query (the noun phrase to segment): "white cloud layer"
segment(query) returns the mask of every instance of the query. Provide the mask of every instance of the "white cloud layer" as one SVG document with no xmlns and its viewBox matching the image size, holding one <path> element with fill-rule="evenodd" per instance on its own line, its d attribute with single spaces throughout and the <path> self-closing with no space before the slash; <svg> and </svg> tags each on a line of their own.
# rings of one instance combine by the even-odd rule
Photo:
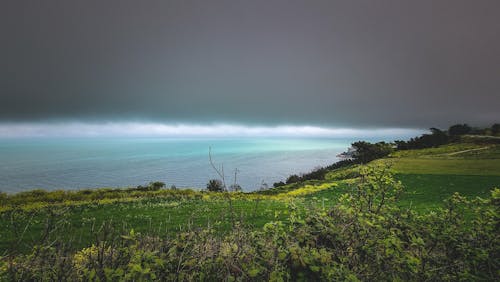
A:
<svg viewBox="0 0 500 282">
<path fill-rule="evenodd" d="M 130 122 L 88 123 L 73 122 L 69 123 L 6 123 L 0 124 L 0 138 L 41 137 L 333 137 L 362 137 L 366 138 L 375 137 L 400 136 L 415 136 L 421 134 L 423 130 L 399 128 L 376 128 L 366 129 L 321 127 L 317 126 L 294 126 L 290 125 L 272 126 L 252 126 L 225 124 L 204 125 L 188 124 L 173 124 Z"/>
</svg>

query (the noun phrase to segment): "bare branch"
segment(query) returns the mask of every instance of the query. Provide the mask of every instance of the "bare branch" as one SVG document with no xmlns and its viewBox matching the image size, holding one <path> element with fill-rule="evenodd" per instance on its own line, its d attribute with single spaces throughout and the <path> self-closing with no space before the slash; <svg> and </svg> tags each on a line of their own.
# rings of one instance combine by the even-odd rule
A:
<svg viewBox="0 0 500 282">
<path fill-rule="evenodd" d="M 222 166 L 222 170 L 217 169 L 217 168 L 213 161 L 211 151 L 211 146 L 209 146 L 209 160 L 210 164 L 212 167 L 216 172 L 222 180 L 224 188 L 224 190 L 228 190 L 227 189 L 225 181 L 223 165 Z"/>
</svg>

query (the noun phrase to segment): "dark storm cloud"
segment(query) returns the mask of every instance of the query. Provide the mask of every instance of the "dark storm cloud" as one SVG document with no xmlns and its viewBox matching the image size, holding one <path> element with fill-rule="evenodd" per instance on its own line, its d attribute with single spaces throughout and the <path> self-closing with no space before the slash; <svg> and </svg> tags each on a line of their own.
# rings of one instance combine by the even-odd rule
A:
<svg viewBox="0 0 500 282">
<path fill-rule="evenodd" d="M 207 123 L 220 122 L 270 124 L 312 124 L 342 126 L 405 126 L 412 127 L 445 126 L 455 122 L 486 124 L 500 119 L 500 1 L 232 1 L 25 1 L 13 0 L 0 3 L 1 61 L 0 86 L 0 121 L 79 120 L 145 120 Z"/>
</svg>

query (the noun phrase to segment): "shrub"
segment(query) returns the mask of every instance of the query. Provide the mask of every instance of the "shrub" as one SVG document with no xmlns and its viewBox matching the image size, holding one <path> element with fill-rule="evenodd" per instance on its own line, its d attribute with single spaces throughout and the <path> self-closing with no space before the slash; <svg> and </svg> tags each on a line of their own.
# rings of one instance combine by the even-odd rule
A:
<svg viewBox="0 0 500 282">
<path fill-rule="evenodd" d="M 218 179 L 210 179 L 206 186 L 208 191 L 215 192 L 222 192 L 225 190 L 222 181 Z"/>
<path fill-rule="evenodd" d="M 283 186 L 284 186 L 287 184 L 282 181 L 279 182 L 277 182 L 273 183 L 273 187 L 276 188 Z"/>
<path fill-rule="evenodd" d="M 373 143 L 362 141 L 352 143 L 352 146 L 355 150 L 353 154 L 353 157 L 356 163 L 365 164 L 373 160 L 384 157 L 390 154 L 393 150 L 391 145 L 387 143 L 383 142 Z"/>
<path fill-rule="evenodd" d="M 435 147 L 446 144 L 450 143 L 450 138 L 446 132 L 436 128 L 430 128 L 431 134 L 424 134 L 420 136 L 412 138 L 408 141 L 395 141 L 398 150 L 420 149 L 427 148 Z"/>
<path fill-rule="evenodd" d="M 151 182 L 149 185 L 150 189 L 154 191 L 159 190 L 166 187 L 166 184 L 163 182 L 157 181 L 155 182 Z"/>
<path fill-rule="evenodd" d="M 472 129 L 469 125 L 465 124 L 456 124 L 449 127 L 448 134 L 452 136 L 464 135 L 469 133 Z"/>
<path fill-rule="evenodd" d="M 294 174 L 292 175 L 290 175 L 286 180 L 286 184 L 296 183 L 300 181 L 301 179 L 298 175 Z"/>
</svg>

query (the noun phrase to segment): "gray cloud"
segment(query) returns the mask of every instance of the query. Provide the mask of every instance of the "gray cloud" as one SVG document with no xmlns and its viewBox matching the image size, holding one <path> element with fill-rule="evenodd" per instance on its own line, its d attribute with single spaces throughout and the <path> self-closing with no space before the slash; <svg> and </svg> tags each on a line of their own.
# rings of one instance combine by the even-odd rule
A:
<svg viewBox="0 0 500 282">
<path fill-rule="evenodd" d="M 500 40 L 499 1 L 190 1 L 13 1 L 2 1 L 0 9 L 0 30 L 2 41 L 0 48 L 0 122 L 54 120 L 142 120 L 166 122 L 276 124 L 313 124 L 331 126 L 366 126 L 415 127 L 445 126 L 458 121 L 484 125 L 500 120 Z"/>
</svg>

